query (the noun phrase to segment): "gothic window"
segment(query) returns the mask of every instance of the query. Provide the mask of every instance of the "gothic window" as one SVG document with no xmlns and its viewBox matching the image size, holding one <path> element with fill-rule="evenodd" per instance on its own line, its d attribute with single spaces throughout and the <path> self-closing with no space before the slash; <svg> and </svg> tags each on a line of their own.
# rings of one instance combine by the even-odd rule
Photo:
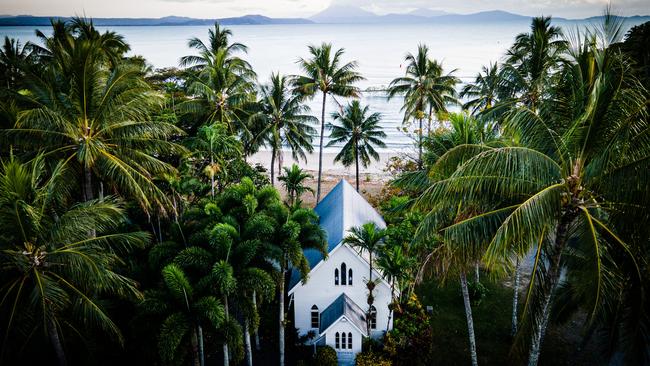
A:
<svg viewBox="0 0 650 366">
<path fill-rule="evenodd" d="M 353 284 L 353 272 L 351 268 L 348 271 L 348 285 L 352 286 Z"/>
<path fill-rule="evenodd" d="M 340 348 L 340 339 L 339 332 L 336 332 L 335 335 L 335 348 L 338 349 Z"/>
<path fill-rule="evenodd" d="M 348 334 L 348 349 L 352 349 L 352 334 L 350 331 Z"/>
<path fill-rule="evenodd" d="M 347 346 L 346 339 L 346 334 L 347 333 L 343 332 L 341 334 L 341 347 L 342 349 L 346 349 L 346 344 Z"/>
<path fill-rule="evenodd" d="M 369 312 L 370 324 L 370 328 L 372 329 L 376 329 L 377 327 L 377 311 L 375 307 L 373 306 L 371 306 Z"/>
<path fill-rule="evenodd" d="M 339 268 L 335 269 L 334 275 L 335 279 L 335 285 L 339 285 L 339 269 L 337 269 Z"/>
<path fill-rule="evenodd" d="M 319 328 L 319 311 L 317 306 L 315 305 L 314 304 L 311 308 L 311 327 L 314 328 Z"/>
<path fill-rule="evenodd" d="M 347 272 L 346 265 L 347 264 L 343 263 L 341 265 L 341 283 L 342 285 L 346 285 L 347 283 Z"/>
</svg>

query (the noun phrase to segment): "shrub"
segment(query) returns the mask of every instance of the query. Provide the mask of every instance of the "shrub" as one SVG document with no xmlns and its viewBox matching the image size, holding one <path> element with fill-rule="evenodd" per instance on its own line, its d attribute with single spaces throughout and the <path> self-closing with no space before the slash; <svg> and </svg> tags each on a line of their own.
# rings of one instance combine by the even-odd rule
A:
<svg viewBox="0 0 650 366">
<path fill-rule="evenodd" d="M 391 366 L 393 363 L 382 354 L 377 352 L 369 351 L 365 351 L 358 354 L 355 359 L 355 366 Z"/>
<path fill-rule="evenodd" d="M 489 291 L 481 282 L 477 282 L 471 281 L 468 285 L 469 295 L 473 305 L 479 306 L 486 296 L 488 295 Z"/>
<path fill-rule="evenodd" d="M 338 366 L 338 361 L 336 351 L 332 347 L 328 346 L 322 346 L 317 348 L 316 354 L 314 358 L 314 365 L 319 366 Z"/>
<path fill-rule="evenodd" d="M 394 328 L 386 335 L 384 343 L 384 351 L 391 359 L 394 365 L 431 365 L 431 354 L 432 334 L 429 316 L 423 308 L 415 294 L 409 298 L 408 302 L 395 312 L 395 317 Z"/>
</svg>

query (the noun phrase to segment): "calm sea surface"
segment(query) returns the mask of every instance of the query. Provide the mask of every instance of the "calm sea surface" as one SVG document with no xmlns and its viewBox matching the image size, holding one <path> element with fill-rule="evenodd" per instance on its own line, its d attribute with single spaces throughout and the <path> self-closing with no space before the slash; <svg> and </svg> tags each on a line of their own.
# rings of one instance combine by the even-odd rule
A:
<svg viewBox="0 0 650 366">
<path fill-rule="evenodd" d="M 428 44 L 431 57 L 443 62 L 446 71 L 456 70 L 455 74 L 464 82 L 470 81 L 483 65 L 500 60 L 516 35 L 529 29 L 529 21 L 444 24 L 367 24 L 361 25 L 335 24 L 273 25 L 252 25 L 228 26 L 234 34 L 233 39 L 249 46 L 249 52 L 244 57 L 251 63 L 261 83 L 267 81 L 271 72 L 279 71 L 284 74 L 295 74 L 299 72 L 296 61 L 299 57 L 308 57 L 307 45 L 330 41 L 337 47 L 345 47 L 344 61 L 357 60 L 360 71 L 366 79 L 358 85 L 362 88 L 386 86 L 393 78 L 404 75 L 403 59 L 407 52 L 415 52 L 419 43 Z M 179 57 L 194 52 L 187 47 L 187 40 L 193 36 L 206 40 L 209 26 L 125 26 L 109 28 L 125 37 L 132 49 L 132 54 L 142 55 L 156 68 L 178 65 Z M 399 98 L 388 101 L 382 92 L 364 92 L 361 102 L 370 106 L 371 110 L 382 113 L 388 151 L 398 151 L 412 145 L 411 139 L 398 129 L 402 124 L 401 102 Z M 0 27 L 0 35 L 18 38 L 23 43 L 27 41 L 37 41 L 33 27 Z M 310 103 L 314 115 L 320 116 L 320 104 L 318 98 Z M 333 111 L 339 106 L 332 99 L 327 111 Z M 585 24 L 563 23 L 564 27 L 582 26 Z M 42 31 L 47 31 L 46 27 L 39 27 Z M 338 103 L 346 103 L 339 99 Z"/>
</svg>

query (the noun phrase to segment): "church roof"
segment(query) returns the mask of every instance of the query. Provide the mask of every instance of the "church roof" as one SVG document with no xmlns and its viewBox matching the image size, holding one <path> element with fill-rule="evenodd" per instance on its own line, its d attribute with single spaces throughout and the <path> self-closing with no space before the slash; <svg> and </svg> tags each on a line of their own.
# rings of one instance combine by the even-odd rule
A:
<svg viewBox="0 0 650 366">
<path fill-rule="evenodd" d="M 365 335 L 367 335 L 365 316 L 364 312 L 353 300 L 343 293 L 330 304 L 320 315 L 320 326 L 319 333 L 322 334 L 334 323 L 344 316 L 358 328 Z"/>
<path fill-rule="evenodd" d="M 326 231 L 328 240 L 328 253 L 332 251 L 342 240 L 351 228 L 360 226 L 369 222 L 373 222 L 380 228 L 385 228 L 386 224 L 380 214 L 345 180 L 341 179 L 337 185 L 318 203 L 314 210 L 319 215 L 321 227 Z M 305 249 L 304 254 L 308 261 L 311 270 L 324 258 L 317 249 Z M 300 280 L 299 272 L 293 270 L 288 289 L 292 289 Z"/>
</svg>

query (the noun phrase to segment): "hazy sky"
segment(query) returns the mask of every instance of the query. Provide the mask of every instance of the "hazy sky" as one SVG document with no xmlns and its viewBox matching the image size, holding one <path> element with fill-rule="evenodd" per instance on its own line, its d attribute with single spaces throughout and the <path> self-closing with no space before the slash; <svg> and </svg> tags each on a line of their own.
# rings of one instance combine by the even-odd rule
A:
<svg viewBox="0 0 650 366">
<path fill-rule="evenodd" d="M 160 17 L 170 15 L 188 16 L 198 18 L 217 18 L 250 14 L 261 14 L 274 17 L 307 17 L 324 9 L 333 3 L 358 6 L 377 13 L 406 12 L 418 8 L 426 8 L 461 13 L 467 13 L 488 10 L 500 9 L 526 15 L 551 15 L 578 18 L 601 14 L 609 0 L 0 0 L 0 14 L 8 14 L 55 15 L 59 16 L 84 15 L 95 17 Z M 615 12 L 624 15 L 650 15 L 650 0 L 617 0 L 612 2 Z"/>
</svg>

